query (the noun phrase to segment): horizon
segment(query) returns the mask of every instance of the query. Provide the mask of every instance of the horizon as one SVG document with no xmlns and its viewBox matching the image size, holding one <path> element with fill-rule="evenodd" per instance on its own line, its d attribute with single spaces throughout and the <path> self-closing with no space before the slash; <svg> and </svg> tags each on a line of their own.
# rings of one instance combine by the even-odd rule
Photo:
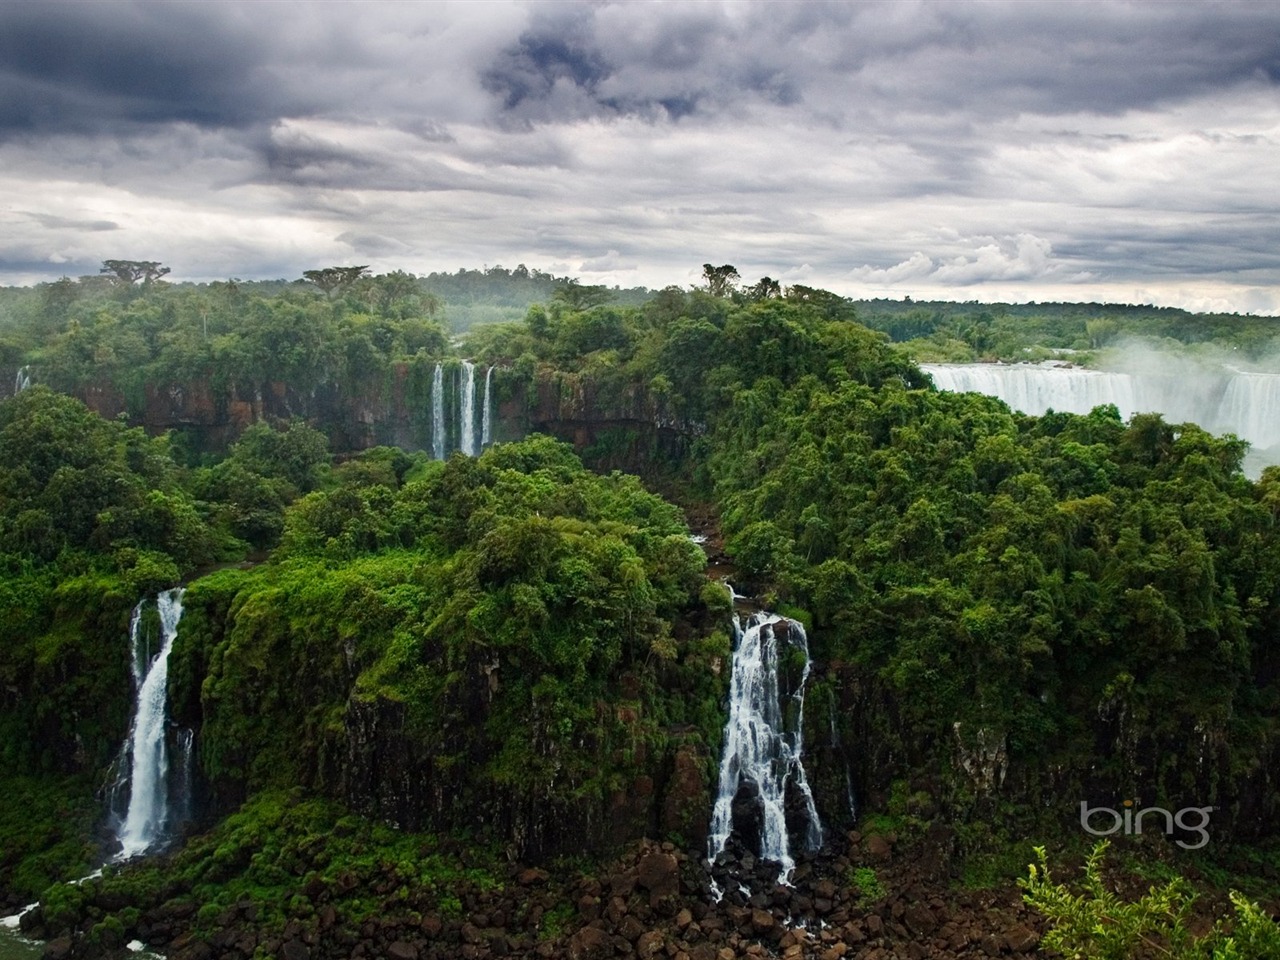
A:
<svg viewBox="0 0 1280 960">
<path fill-rule="evenodd" d="M 1260 318 L 1280 318 L 1280 309 L 1275 312 L 1193 309 L 1172 304 L 1110 300 L 1080 299 L 994 299 L 976 298 L 960 299 L 937 296 L 917 297 L 907 294 L 892 296 L 883 292 L 864 296 L 846 294 L 836 290 L 811 284 L 803 284 L 837 294 L 854 303 L 878 302 L 925 305 L 934 304 L 972 305 L 985 307 L 1084 306 L 1182 311 L 1191 315 L 1212 315 Z M 201 287 L 216 283 L 274 283 L 311 285 L 305 277 L 265 276 L 250 276 L 186 278 L 170 273 L 154 282 L 160 285 Z M 512 271 L 522 266 L 532 273 L 540 272 L 556 281 L 585 282 L 571 274 L 558 274 L 540 267 L 521 263 L 512 268 L 502 264 L 485 264 L 478 266 L 437 269 L 422 273 L 409 270 L 404 271 L 420 281 L 427 281 L 432 275 L 453 276 L 469 272 L 483 273 L 493 269 Z M 0 284 L 0 289 L 13 290 L 34 289 L 42 285 L 67 280 L 79 282 L 110 278 L 104 273 L 71 276 L 63 274 L 29 282 Z M 645 285 L 598 284 L 612 291 L 646 290 L 651 295 L 673 286 L 689 291 L 700 289 L 704 285 L 693 282 L 684 284 Z M 380 273 L 370 269 L 369 276 L 376 276 Z M 743 286 L 750 281 L 744 275 Z M 328 266 L 346 266 L 346 264 L 332 264 Z"/>
</svg>

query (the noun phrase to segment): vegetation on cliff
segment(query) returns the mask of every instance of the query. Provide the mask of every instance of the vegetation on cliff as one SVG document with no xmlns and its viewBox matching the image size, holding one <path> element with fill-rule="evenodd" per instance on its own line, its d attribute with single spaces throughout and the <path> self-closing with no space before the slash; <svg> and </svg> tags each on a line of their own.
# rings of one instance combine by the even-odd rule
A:
<svg viewBox="0 0 1280 960">
<path fill-rule="evenodd" d="M 1122 423 L 1114 408 L 1028 419 L 985 397 L 942 394 L 884 336 L 857 323 L 852 303 L 823 291 L 764 283 L 738 291 L 713 267 L 707 291 L 664 290 L 642 305 L 600 302 L 592 291 L 567 292 L 451 347 L 422 294 L 388 280 L 335 292 L 162 289 L 81 300 L 42 290 L 5 349 L 63 390 L 103 382 L 133 398 L 190 376 L 306 391 L 323 382 L 387 381 L 401 364 L 413 383 L 451 351 L 496 366 L 508 417 L 574 437 L 590 464 L 634 463 L 687 501 L 714 502 L 737 573 L 812 629 L 809 752 L 821 812 L 846 811 L 850 786 L 863 809 L 890 811 L 905 835 L 956 822 L 953 850 L 972 851 L 1002 836 L 1070 834 L 1081 800 L 1154 795 L 1164 805 L 1214 806 L 1214 839 L 1272 840 L 1280 802 L 1270 778 L 1280 753 L 1280 472 L 1253 483 L 1240 474 L 1242 444 L 1146 415 Z M 272 806 L 290 790 L 311 835 L 349 810 L 428 835 L 469 837 L 513 856 L 547 857 L 654 834 L 692 845 L 706 822 L 710 769 L 723 721 L 725 592 L 703 580 L 703 560 L 678 510 L 626 474 L 588 471 L 568 447 L 540 436 L 435 463 L 412 451 L 377 448 L 333 466 L 323 421 L 252 425 L 226 451 L 202 451 L 94 416 L 76 402 L 37 385 L 0 404 L 0 680 L 0 778 L 58 801 L 33 805 L 45 825 L 78 809 L 125 732 L 128 612 L 141 596 L 252 549 L 272 551 L 267 563 L 192 578 L 169 676 L 173 718 L 196 731 L 202 777 L 217 814 L 240 805 L 282 835 L 302 823 Z M 59 871 L 25 846 L 0 865 L 0 887 L 28 892 Z M 244 846 L 231 823 L 182 862 L 193 876 Z M 71 833 L 48 829 L 65 869 L 85 856 Z"/>
</svg>

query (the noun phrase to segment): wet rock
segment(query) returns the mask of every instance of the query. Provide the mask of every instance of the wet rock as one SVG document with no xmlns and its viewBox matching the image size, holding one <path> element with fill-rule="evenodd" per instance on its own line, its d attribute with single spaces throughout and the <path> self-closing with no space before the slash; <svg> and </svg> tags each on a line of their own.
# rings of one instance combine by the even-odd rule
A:
<svg viewBox="0 0 1280 960">
<path fill-rule="evenodd" d="M 300 939 L 291 939 L 281 944 L 280 953 L 281 960 L 310 960 L 310 949 Z"/>
<path fill-rule="evenodd" d="M 45 960 L 67 960 L 72 951 L 74 941 L 69 937 L 58 937 L 46 943 L 42 955 Z"/>
</svg>

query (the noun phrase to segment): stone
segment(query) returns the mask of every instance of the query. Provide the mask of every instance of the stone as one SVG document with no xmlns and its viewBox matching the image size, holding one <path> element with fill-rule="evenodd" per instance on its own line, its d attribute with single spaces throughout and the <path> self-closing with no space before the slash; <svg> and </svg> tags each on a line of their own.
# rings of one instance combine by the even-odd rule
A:
<svg viewBox="0 0 1280 960">
<path fill-rule="evenodd" d="M 927 938 L 936 930 L 938 925 L 937 920 L 932 911 L 925 904 L 914 902 L 906 906 L 903 915 L 903 921 L 908 930 L 917 938 Z"/>
<path fill-rule="evenodd" d="M 1005 932 L 1004 937 L 1005 944 L 1010 951 L 1017 953 L 1022 953 L 1030 951 L 1036 947 L 1039 942 L 1039 935 L 1034 931 L 1023 925 L 1018 925 Z"/>
<path fill-rule="evenodd" d="M 604 960 L 612 954 L 613 950 L 612 941 L 606 932 L 595 927 L 585 927 L 573 935 L 570 939 L 568 953 L 570 960 Z"/>
<path fill-rule="evenodd" d="M 649 891 L 651 904 L 656 905 L 661 899 L 677 895 L 679 891 L 679 863 L 673 854 L 658 852 L 650 852 L 641 858 L 637 867 L 637 882 L 640 887 Z"/>
<path fill-rule="evenodd" d="M 777 926 L 777 922 L 773 915 L 768 911 L 756 908 L 751 911 L 751 921 L 752 929 L 758 934 L 767 934 L 773 932 Z"/>
<path fill-rule="evenodd" d="M 886 861 L 892 856 L 892 849 L 891 845 L 886 838 L 878 835 L 872 835 L 866 839 L 865 844 L 866 851 L 869 857 L 875 860 Z"/>
<path fill-rule="evenodd" d="M 578 910 L 584 921 L 589 922 L 596 920 L 600 915 L 600 902 L 598 897 L 587 895 L 583 895 L 578 902 Z"/>
<path fill-rule="evenodd" d="M 651 930 L 642 934 L 635 943 L 636 954 L 643 960 L 648 960 L 663 953 L 665 948 L 664 936 L 660 930 Z"/>
<path fill-rule="evenodd" d="M 644 924 L 634 915 L 629 915 L 619 924 L 617 932 L 630 943 L 634 943 L 645 930 Z"/>
<path fill-rule="evenodd" d="M 443 929 L 443 922 L 439 916 L 433 915 L 428 915 L 421 920 L 420 928 L 424 934 L 431 938 L 435 938 L 439 936 Z"/>
<path fill-rule="evenodd" d="M 395 940 L 387 948 L 386 955 L 389 960 L 418 960 L 419 953 L 417 947 L 410 943 L 400 940 Z"/>
<path fill-rule="evenodd" d="M 300 940 L 295 938 L 287 941 L 282 944 L 280 950 L 280 956 L 281 960 L 309 960 L 310 956 L 310 949 Z"/>
<path fill-rule="evenodd" d="M 71 953 L 73 945 L 70 937 L 59 937 L 46 942 L 43 952 L 43 956 L 44 960 L 65 960 Z"/>
</svg>

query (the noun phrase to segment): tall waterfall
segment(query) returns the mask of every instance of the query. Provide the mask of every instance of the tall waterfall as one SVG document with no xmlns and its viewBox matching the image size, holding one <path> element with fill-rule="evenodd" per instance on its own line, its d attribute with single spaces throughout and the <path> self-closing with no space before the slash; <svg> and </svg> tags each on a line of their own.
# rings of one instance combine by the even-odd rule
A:
<svg viewBox="0 0 1280 960">
<path fill-rule="evenodd" d="M 468 360 L 462 360 L 462 375 L 459 382 L 460 448 L 468 456 L 475 456 L 478 452 L 475 446 L 475 413 L 474 409 L 475 389 L 474 363 Z"/>
<path fill-rule="evenodd" d="M 116 832 L 122 848 L 117 859 L 124 860 L 140 855 L 164 839 L 180 818 L 174 809 L 171 796 L 167 739 L 167 693 L 168 659 L 182 613 L 182 587 L 162 592 L 156 600 L 161 630 L 159 650 L 152 657 L 148 648 L 143 622 L 144 600 L 134 610 L 130 627 L 132 667 L 136 693 L 134 717 L 123 753 L 127 762 L 122 783 L 128 790 L 128 809 Z M 189 734 L 179 739 L 181 754 L 178 760 L 187 766 L 179 771 L 178 784 L 185 786 L 189 773 L 191 739 Z M 176 798 L 180 804 L 187 804 L 186 795 Z"/>
<path fill-rule="evenodd" d="M 29 373 L 29 367 L 24 365 L 18 369 L 16 373 L 13 394 L 14 396 L 31 386 L 31 381 Z"/>
<path fill-rule="evenodd" d="M 1126 420 L 1136 413 L 1159 412 L 1171 423 L 1194 422 L 1214 433 L 1233 433 L 1253 446 L 1247 465 L 1251 473 L 1260 473 L 1263 466 L 1280 461 L 1280 435 L 1280 374 L 1242 372 L 1224 368 L 1193 373 L 1175 369 L 1165 372 L 1110 372 L 1074 367 L 1027 363 L 1023 364 L 920 364 L 921 369 L 931 375 L 938 389 L 960 392 L 977 392 L 997 397 L 1014 409 L 1036 416 L 1050 410 L 1085 414 L 1099 404 L 1114 403 Z"/>
<path fill-rule="evenodd" d="M 437 362 L 434 369 L 432 387 L 432 452 L 434 460 L 443 460 L 445 456 L 445 442 L 443 392 L 443 365 Z"/>
<path fill-rule="evenodd" d="M 446 388 L 444 363 L 436 363 L 432 383 L 432 416 L 431 435 L 432 457 L 437 460 L 442 460 L 455 449 L 471 456 L 478 456 L 492 441 L 492 376 L 494 368 L 490 365 L 484 377 L 482 406 L 478 417 L 476 406 L 477 380 L 475 362 L 463 359 L 456 368 L 456 389 L 450 372 L 450 385 Z M 454 396 L 456 390 L 456 401 L 446 406 L 446 395 Z M 477 418 L 480 422 L 477 437 Z"/>
<path fill-rule="evenodd" d="M 481 451 L 491 445 L 492 396 L 492 377 L 494 366 L 489 366 L 486 373 L 484 384 L 484 398 L 481 440 Z"/>
<path fill-rule="evenodd" d="M 822 846 L 822 828 L 801 760 L 804 692 L 810 669 L 807 639 L 801 623 L 769 613 L 752 614 L 744 628 L 734 621 L 735 645 L 732 667 L 729 714 L 708 843 L 708 858 L 713 862 L 724 849 L 735 827 L 735 807 L 744 801 L 752 809 L 748 818 L 758 829 L 758 837 L 745 838 L 750 843 L 758 839 L 759 857 L 781 863 L 780 883 L 786 881 L 794 867 L 787 821 L 788 808 L 800 807 L 803 815 L 804 848 L 812 850 Z M 800 653 L 804 662 L 794 689 L 787 691 L 780 681 L 780 642 Z"/>
</svg>

